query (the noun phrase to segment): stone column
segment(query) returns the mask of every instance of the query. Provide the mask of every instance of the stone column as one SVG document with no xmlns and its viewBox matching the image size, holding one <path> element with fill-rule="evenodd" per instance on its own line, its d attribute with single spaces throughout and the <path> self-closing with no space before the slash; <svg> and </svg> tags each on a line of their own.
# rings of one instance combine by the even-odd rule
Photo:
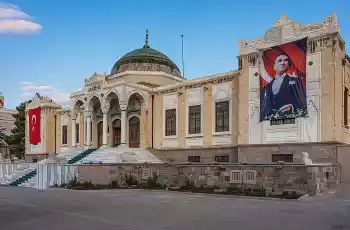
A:
<svg viewBox="0 0 350 230">
<path fill-rule="evenodd" d="M 91 147 L 91 118 L 92 112 L 88 111 L 85 112 L 86 129 L 86 140 L 85 147 L 87 148 Z"/>
<path fill-rule="evenodd" d="M 126 121 L 126 115 L 127 103 L 122 103 L 121 101 L 120 105 L 121 113 L 121 143 L 120 145 L 121 147 L 126 146 L 126 127 L 127 129 L 126 124 L 127 126 Z"/>
<path fill-rule="evenodd" d="M 76 136 L 76 115 L 74 112 L 72 115 L 72 124 L 71 122 L 72 126 L 72 147 L 76 147 L 76 141 L 77 143 Z"/>
<path fill-rule="evenodd" d="M 102 143 L 103 147 L 107 147 L 108 145 L 108 140 L 107 142 L 108 138 L 108 114 L 109 108 L 102 108 L 103 116 L 103 138 Z"/>
</svg>

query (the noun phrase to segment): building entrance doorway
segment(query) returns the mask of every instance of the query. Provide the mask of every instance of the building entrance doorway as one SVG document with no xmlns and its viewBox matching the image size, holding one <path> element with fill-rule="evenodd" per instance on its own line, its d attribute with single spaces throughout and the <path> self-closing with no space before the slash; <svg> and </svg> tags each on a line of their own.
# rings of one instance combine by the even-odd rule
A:
<svg viewBox="0 0 350 230">
<path fill-rule="evenodd" d="M 117 120 L 114 120 L 112 124 L 113 130 L 113 146 L 119 146 L 121 142 L 121 120 L 119 119 L 115 119 Z"/>
<path fill-rule="evenodd" d="M 140 121 L 138 117 L 135 116 L 129 119 L 129 147 L 132 148 L 139 148 L 140 146 Z"/>
<path fill-rule="evenodd" d="M 100 148 L 102 146 L 103 142 L 103 123 L 101 120 L 99 123 L 98 121 L 97 128 L 97 139 L 98 137 L 97 143 L 97 147 Z"/>
</svg>

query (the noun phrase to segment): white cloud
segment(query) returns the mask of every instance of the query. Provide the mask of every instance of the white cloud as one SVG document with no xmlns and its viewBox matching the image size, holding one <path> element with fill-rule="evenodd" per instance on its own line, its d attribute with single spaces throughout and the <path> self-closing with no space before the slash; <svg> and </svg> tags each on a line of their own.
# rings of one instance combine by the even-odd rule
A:
<svg viewBox="0 0 350 230">
<path fill-rule="evenodd" d="M 70 100 L 69 98 L 70 94 L 69 93 L 59 92 L 54 92 L 50 95 L 49 93 L 48 96 L 57 103 L 61 105 L 62 105 L 66 106 L 70 104 Z"/>
<path fill-rule="evenodd" d="M 39 31 L 43 27 L 39 24 L 32 21 L 30 16 L 22 11 L 16 6 L 10 4 L 6 4 L 2 3 L 4 4 L 0 4 L 0 34 L 24 34 L 33 33 Z"/>
<path fill-rule="evenodd" d="M 25 81 L 24 82 L 20 82 L 21 84 L 26 85 L 32 85 L 34 83 Z"/>
<path fill-rule="evenodd" d="M 21 92 L 21 96 L 27 100 L 32 99 L 35 93 L 39 93 L 41 95 L 45 95 L 49 96 L 52 100 L 61 105 L 66 106 L 70 104 L 70 97 L 69 99 L 70 94 L 50 85 L 42 85 L 31 82 L 21 82 L 21 85 L 25 85 L 20 88 Z"/>
<path fill-rule="evenodd" d="M 55 89 L 54 87 L 46 85 L 29 85 L 22 87 L 21 90 L 24 91 L 54 91 Z"/>
<path fill-rule="evenodd" d="M 0 5 L 0 18 L 3 18 L 7 19 L 11 18 L 15 19 L 22 18 L 29 18 L 29 15 L 21 11 L 20 10 L 19 8 L 13 5 Z"/>
</svg>

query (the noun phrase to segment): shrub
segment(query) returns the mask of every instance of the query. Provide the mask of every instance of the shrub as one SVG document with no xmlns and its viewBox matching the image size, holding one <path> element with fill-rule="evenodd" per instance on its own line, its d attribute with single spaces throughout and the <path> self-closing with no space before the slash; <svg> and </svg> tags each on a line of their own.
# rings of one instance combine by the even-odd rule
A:
<svg viewBox="0 0 350 230">
<path fill-rule="evenodd" d="M 80 185 L 80 184 L 76 176 L 74 178 L 68 182 L 68 186 L 73 187 L 79 185 Z"/>
<path fill-rule="evenodd" d="M 114 188 L 119 188 L 120 187 L 118 181 L 117 180 L 113 180 L 109 185 L 109 187 Z"/>
<path fill-rule="evenodd" d="M 191 191 L 193 189 L 194 185 L 194 181 L 191 181 L 187 176 L 184 180 L 184 185 L 182 185 L 180 190 Z"/>
<path fill-rule="evenodd" d="M 152 189 L 158 188 L 162 188 L 162 185 L 158 183 L 158 178 L 157 174 L 153 174 L 153 176 L 148 178 L 146 185 L 147 188 Z"/>
<path fill-rule="evenodd" d="M 130 173 L 128 174 L 130 175 L 126 174 L 125 175 L 125 183 L 130 187 L 132 185 L 138 185 L 138 182 L 136 178 Z"/>
<path fill-rule="evenodd" d="M 303 195 L 295 191 L 291 191 L 291 192 L 286 191 L 282 193 L 282 197 L 286 199 L 297 199 Z"/>
</svg>

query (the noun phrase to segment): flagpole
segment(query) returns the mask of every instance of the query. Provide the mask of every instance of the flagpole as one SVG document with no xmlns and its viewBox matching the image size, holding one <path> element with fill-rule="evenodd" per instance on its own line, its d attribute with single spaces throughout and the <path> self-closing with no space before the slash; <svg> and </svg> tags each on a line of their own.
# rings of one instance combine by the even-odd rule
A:
<svg viewBox="0 0 350 230">
<path fill-rule="evenodd" d="M 185 77 L 185 73 L 184 58 L 184 35 L 181 35 L 182 39 L 182 75 L 183 75 L 182 79 L 183 81 Z"/>
</svg>

